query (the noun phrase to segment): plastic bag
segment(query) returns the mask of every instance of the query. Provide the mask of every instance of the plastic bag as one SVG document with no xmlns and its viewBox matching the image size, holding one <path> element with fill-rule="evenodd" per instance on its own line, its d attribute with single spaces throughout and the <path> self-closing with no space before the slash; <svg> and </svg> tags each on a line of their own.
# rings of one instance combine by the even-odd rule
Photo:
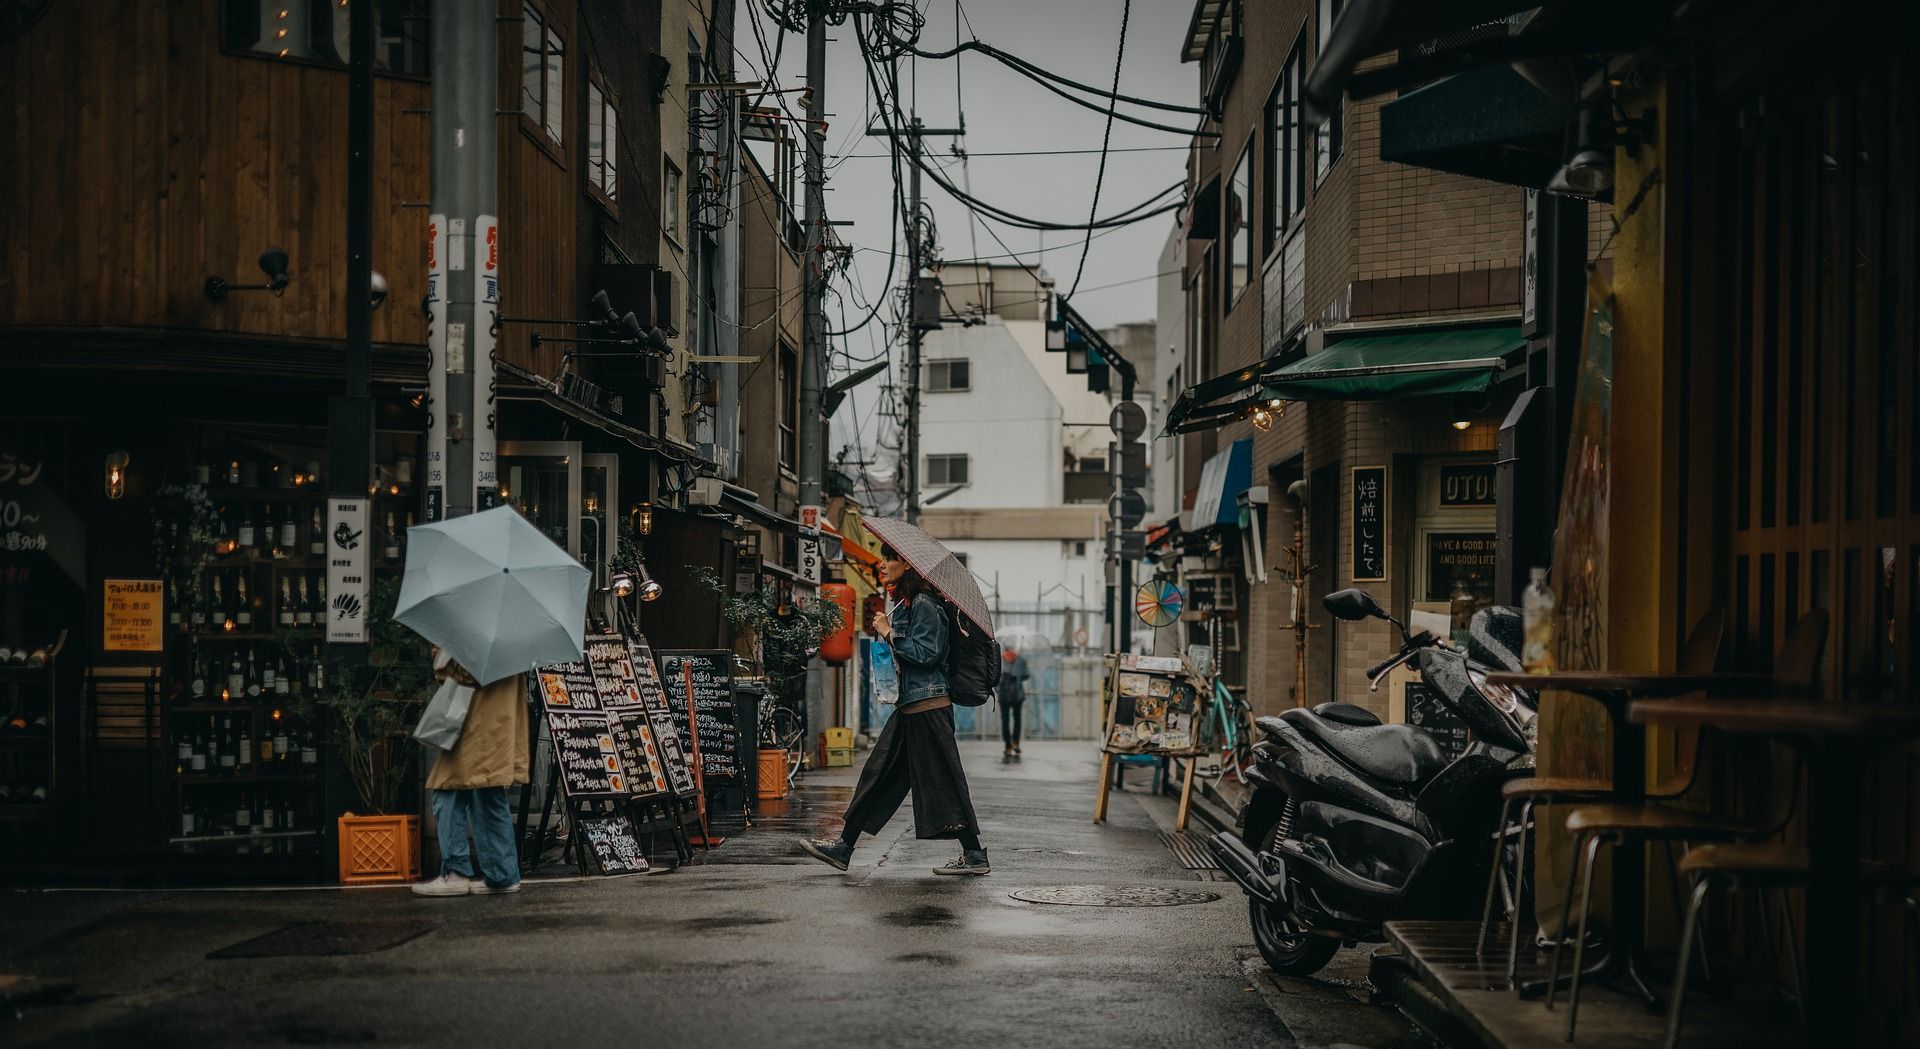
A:
<svg viewBox="0 0 1920 1049">
<path fill-rule="evenodd" d="M 445 679 L 428 703 L 414 732 L 414 737 L 426 745 L 444 751 L 453 749 L 461 735 L 470 707 L 474 689 L 451 679 Z"/>
<path fill-rule="evenodd" d="M 897 704 L 901 692 L 897 666 L 891 646 L 886 641 L 875 640 L 870 649 L 870 661 L 871 677 L 875 698 L 879 704 L 891 706 Z"/>
</svg>

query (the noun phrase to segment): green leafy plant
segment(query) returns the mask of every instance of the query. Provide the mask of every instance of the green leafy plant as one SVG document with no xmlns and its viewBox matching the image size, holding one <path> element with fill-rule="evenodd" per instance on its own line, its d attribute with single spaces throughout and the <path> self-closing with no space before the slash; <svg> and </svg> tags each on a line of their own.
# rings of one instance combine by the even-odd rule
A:
<svg viewBox="0 0 1920 1049">
<path fill-rule="evenodd" d="M 344 667 L 330 673 L 324 689 L 295 709 L 310 724 L 332 723 L 332 735 L 367 814 L 388 814 L 399 806 L 400 797 L 418 763 L 421 749 L 411 741 L 411 732 L 435 686 L 430 645 L 416 633 L 391 619 L 401 585 L 399 577 L 378 578 L 371 588 L 369 615 L 372 654 L 368 665 Z"/>
<path fill-rule="evenodd" d="M 705 567 L 689 565 L 693 578 L 724 598 L 723 614 L 731 628 L 752 633 L 759 649 L 761 664 L 777 694 L 782 694 L 805 675 L 810 656 L 830 634 L 841 628 L 844 622 L 839 606 L 819 599 L 811 602 L 784 601 L 767 585 L 747 594 L 731 594 L 718 574 Z"/>
</svg>

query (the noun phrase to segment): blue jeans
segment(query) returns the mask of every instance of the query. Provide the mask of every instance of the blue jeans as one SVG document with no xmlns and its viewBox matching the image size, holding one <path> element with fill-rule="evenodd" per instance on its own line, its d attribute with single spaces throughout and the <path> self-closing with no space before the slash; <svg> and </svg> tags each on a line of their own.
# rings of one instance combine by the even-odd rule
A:
<svg viewBox="0 0 1920 1049">
<path fill-rule="evenodd" d="M 521 881 L 510 806 L 504 786 L 472 789 L 431 791 L 441 856 L 441 872 L 483 878 L 490 888 L 503 888 Z"/>
</svg>

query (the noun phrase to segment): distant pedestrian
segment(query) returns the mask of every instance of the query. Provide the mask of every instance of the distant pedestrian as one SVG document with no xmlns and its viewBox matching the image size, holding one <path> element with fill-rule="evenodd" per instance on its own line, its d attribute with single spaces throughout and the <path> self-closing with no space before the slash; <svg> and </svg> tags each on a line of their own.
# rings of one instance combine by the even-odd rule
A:
<svg viewBox="0 0 1920 1049">
<path fill-rule="evenodd" d="M 997 692 L 997 697 L 1000 708 L 1004 745 L 1003 762 L 1020 761 L 1024 703 L 1026 698 L 1025 685 L 1031 674 L 1025 657 L 1012 648 L 1003 651 L 1004 668 Z"/>
<path fill-rule="evenodd" d="M 979 832 L 957 744 L 946 667 L 951 644 L 951 613 L 938 595 L 894 549 L 883 546 L 881 572 L 895 603 L 874 617 L 873 631 L 891 645 L 900 676 L 899 705 L 874 744 L 846 813 L 842 837 L 805 840 L 800 844 L 807 854 L 845 871 L 860 834 L 879 834 L 911 791 L 916 834 L 919 839 L 958 839 L 963 855 L 933 871 L 942 875 L 986 875 L 991 869 Z"/>
<path fill-rule="evenodd" d="M 431 793 L 441 857 L 440 875 L 412 886 L 414 894 L 434 897 L 518 892 L 520 885 L 520 864 L 506 787 L 529 782 L 529 727 L 524 674 L 516 674 L 481 687 L 468 671 L 436 646 L 434 654 L 436 676 L 476 688 L 456 746 L 438 756 L 425 784 Z"/>
</svg>

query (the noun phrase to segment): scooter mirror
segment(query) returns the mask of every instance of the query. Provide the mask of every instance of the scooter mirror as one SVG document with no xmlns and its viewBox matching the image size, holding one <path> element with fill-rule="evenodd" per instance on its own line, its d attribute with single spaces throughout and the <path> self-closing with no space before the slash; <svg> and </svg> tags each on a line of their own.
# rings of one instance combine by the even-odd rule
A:
<svg viewBox="0 0 1920 1049">
<path fill-rule="evenodd" d="M 1356 621 L 1371 617 L 1387 618 L 1387 614 L 1381 609 L 1367 591 L 1360 589 L 1346 589 L 1326 595 L 1323 599 L 1323 605 L 1329 613 L 1342 620 Z"/>
</svg>

